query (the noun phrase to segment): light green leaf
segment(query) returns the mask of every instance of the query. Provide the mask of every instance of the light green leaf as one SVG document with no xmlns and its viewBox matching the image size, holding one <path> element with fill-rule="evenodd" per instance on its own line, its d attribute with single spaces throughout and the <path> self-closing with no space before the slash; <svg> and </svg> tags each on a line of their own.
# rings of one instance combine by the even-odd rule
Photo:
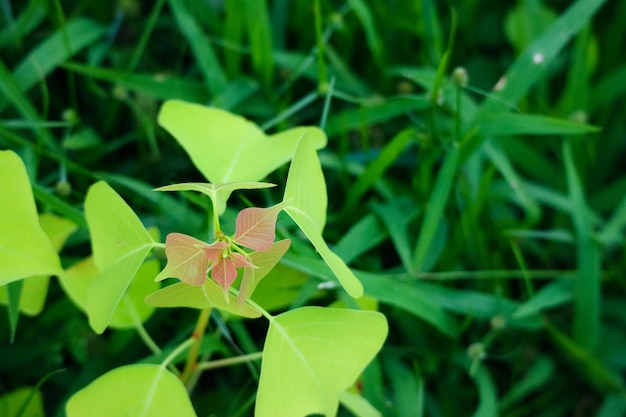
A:
<svg viewBox="0 0 626 417">
<path fill-rule="evenodd" d="M 37 211 L 26 169 L 20 158 L 13 151 L 0 151 L 0 217 L 0 286 L 29 276 L 58 274 L 62 271 L 59 258 L 52 244 L 40 226 L 37 215 Z"/>
<path fill-rule="evenodd" d="M 45 417 L 41 393 L 37 388 L 24 387 L 8 393 L 0 398 L 0 415 L 3 417 Z"/>
<path fill-rule="evenodd" d="M 336 415 L 340 393 L 352 385 L 363 370 L 380 349 L 386 337 L 388 328 L 385 317 L 378 312 L 315 307 L 305 307 L 286 312 L 272 319 L 265 344 L 255 412 L 255 417 L 299 417 L 311 414 Z"/>
<path fill-rule="evenodd" d="M 19 309 L 22 313 L 33 316 L 38 315 L 43 309 L 47 293 L 50 275 L 41 275 L 39 276 L 34 276 L 24 279 L 19 304 Z M 59 252 L 63 246 L 67 238 L 77 229 L 77 225 L 69 220 L 49 213 L 45 213 L 39 216 L 39 221 L 43 231 L 47 235 L 56 251 Z M 0 304 L 7 304 L 8 298 L 6 287 L 0 287 Z"/>
<path fill-rule="evenodd" d="M 257 251 L 250 254 L 248 259 L 255 268 L 245 268 L 239 290 L 238 301 L 242 303 L 251 296 L 259 282 L 273 269 L 288 249 L 291 243 L 289 239 L 283 239 L 273 244 L 269 250 L 265 251 Z"/>
<path fill-rule="evenodd" d="M 309 279 L 309 275 L 282 263 L 278 263 L 269 273 L 267 276 L 260 281 L 254 290 L 254 301 L 270 312 L 278 310 L 283 310 L 294 302 Z M 246 288 L 240 288 L 240 295 Z"/>
<path fill-rule="evenodd" d="M 72 396 L 66 405 L 66 412 L 68 417 L 120 417 L 131 416 L 154 417 L 170 416 L 185 417 L 196 417 L 193 407 L 183 384 L 177 377 L 161 366 L 149 364 L 137 364 L 120 367 L 106 373 Z"/>
<path fill-rule="evenodd" d="M 323 131 L 314 127 L 299 127 L 268 136 L 257 126 L 244 118 L 223 110 L 177 100 L 171 100 L 164 103 L 158 117 L 159 124 L 172 134 L 183 147 L 199 171 L 212 183 L 224 183 L 258 181 L 264 178 L 270 173 L 290 160 L 299 139 L 304 136 L 308 137 L 316 149 L 325 147 L 327 140 Z M 230 192 L 222 191 L 222 198 L 225 202 Z"/>
<path fill-rule="evenodd" d="M 363 293 L 363 288 L 361 283 L 340 257 L 330 250 L 322 236 L 322 232 L 325 222 L 327 203 L 326 185 L 320 163 L 312 143 L 306 138 L 302 138 L 299 143 L 294 155 L 289 172 L 283 201 L 286 205 L 285 210 L 305 234 L 336 276 L 343 287 L 352 297 L 359 298 Z"/>
<path fill-rule="evenodd" d="M 159 272 L 160 264 L 158 260 L 154 259 L 142 264 L 129 286 L 121 301 L 117 306 L 111 318 L 109 327 L 122 329 L 134 327 L 139 322 L 144 323 L 154 312 L 154 308 L 144 302 L 145 297 L 159 288 L 159 284 L 155 282 L 154 278 Z M 68 297 L 83 311 L 88 311 L 88 300 L 89 288 L 94 279 L 98 276 L 98 270 L 91 256 L 71 266 L 59 277 L 61 285 Z"/>
<path fill-rule="evenodd" d="M 257 189 L 273 187 L 276 184 L 262 182 L 250 181 L 243 181 L 245 182 L 224 183 L 220 184 L 204 183 L 181 183 L 164 186 L 154 189 L 154 191 L 196 191 L 204 194 L 210 197 L 214 207 L 218 212 L 219 214 L 223 213 L 226 207 L 226 203 L 228 198 L 233 191 L 243 189 Z"/>
<path fill-rule="evenodd" d="M 209 279 L 201 286 L 196 286 L 181 282 L 167 286 L 147 296 L 145 302 L 149 305 L 156 307 L 185 307 L 198 309 L 215 308 L 226 311 L 232 314 L 249 318 L 253 318 L 260 317 L 260 312 L 247 304 L 239 304 L 236 297 L 228 292 L 228 302 L 225 298 L 223 289 L 214 281 Z"/>
<path fill-rule="evenodd" d="M 87 310 L 89 317 L 90 324 L 96 333 L 102 333 L 111 320 L 113 313 L 122 299 L 130 283 L 150 250 L 154 246 L 154 242 L 134 212 L 112 188 L 104 182 L 98 182 L 89 189 L 85 202 L 85 212 L 91 234 L 93 254 L 95 263 L 100 273 L 91 283 L 88 292 Z"/>
</svg>

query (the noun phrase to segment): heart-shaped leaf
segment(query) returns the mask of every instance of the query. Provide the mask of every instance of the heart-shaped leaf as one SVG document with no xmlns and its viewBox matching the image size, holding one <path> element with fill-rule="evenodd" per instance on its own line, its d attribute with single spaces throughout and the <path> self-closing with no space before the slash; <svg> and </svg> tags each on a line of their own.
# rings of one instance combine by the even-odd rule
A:
<svg viewBox="0 0 626 417">
<path fill-rule="evenodd" d="M 315 307 L 305 307 L 286 312 L 271 319 L 263 353 L 262 367 L 255 412 L 255 417 L 301 417 L 313 414 L 320 414 L 330 417 L 336 415 L 340 393 L 352 385 L 363 370 L 380 349 L 387 335 L 387 321 L 381 313 L 370 311 L 338 309 Z"/>
<path fill-rule="evenodd" d="M 212 183 L 223 183 L 257 181 L 262 180 L 270 173 L 290 160 L 300 137 L 307 136 L 316 150 L 325 146 L 327 142 L 326 134 L 320 129 L 315 127 L 298 127 L 269 136 L 264 133 L 258 126 L 242 117 L 223 110 L 177 100 L 171 100 L 164 103 L 158 116 L 158 121 L 183 147 L 198 170 Z M 224 190 L 220 192 L 220 200 L 225 202 L 232 191 Z M 220 215 L 225 205 L 218 205 Z"/>
<path fill-rule="evenodd" d="M 158 116 L 158 123 L 172 134 L 187 152 L 196 166 L 211 183 L 220 183 L 261 180 L 274 170 L 289 161 L 301 136 L 305 135 L 309 137 L 314 148 L 318 149 L 326 145 L 326 137 L 323 131 L 314 127 L 299 127 L 270 136 L 266 135 L 258 126 L 242 117 L 223 110 L 177 100 L 171 100 L 164 103 Z"/>
<path fill-rule="evenodd" d="M 40 275 L 38 276 L 32 276 L 24 279 L 23 286 L 19 303 L 19 309 L 22 313 L 33 316 L 39 314 L 43 309 L 46 298 L 50 276 L 46 275 Z M 39 222 L 43 231 L 49 238 L 56 252 L 61 250 L 67 238 L 77 229 L 77 225 L 69 220 L 49 213 L 44 213 L 39 216 Z M 7 304 L 8 298 L 7 287 L 0 287 L 0 304 Z"/>
<path fill-rule="evenodd" d="M 122 417 L 131 416 L 154 417 L 170 416 L 185 417 L 197 417 L 183 383 L 178 378 L 162 366 L 150 364 L 136 364 L 116 368 L 101 376 L 84 388 L 73 395 L 66 405 L 66 412 L 68 417 Z"/>
<path fill-rule="evenodd" d="M 167 262 L 166 266 L 158 275 L 154 280 L 157 281 L 172 277 L 193 285 L 202 285 L 207 278 L 208 266 L 209 262 L 205 253 L 204 248 L 209 247 L 208 243 L 199 240 L 187 235 L 179 233 L 169 233 L 166 239 L 166 249 Z"/>
<path fill-rule="evenodd" d="M 56 275 L 62 271 L 58 255 L 49 239 L 40 226 L 35 203 L 26 169 L 21 159 L 13 151 L 0 151 L 0 286 L 27 277 L 37 275 Z"/>
<path fill-rule="evenodd" d="M 259 282 L 272 270 L 287 251 L 291 243 L 289 239 L 283 239 L 273 244 L 268 251 L 260 252 L 254 252 L 249 255 L 249 260 L 256 268 L 245 268 L 239 290 L 238 300 L 240 304 L 251 296 Z"/>
<path fill-rule="evenodd" d="M 289 172 L 283 202 L 287 213 L 295 222 L 305 234 L 336 276 L 343 287 L 352 297 L 359 298 L 363 293 L 363 287 L 360 282 L 339 256 L 330 250 L 322 236 L 322 232 L 325 222 L 327 199 L 326 188 L 321 165 L 314 148 L 307 138 L 302 138 L 299 143 L 294 155 Z"/>
<path fill-rule="evenodd" d="M 108 326 L 117 329 L 125 329 L 135 327 L 137 322 L 144 323 L 152 314 L 155 309 L 144 302 L 145 297 L 158 289 L 160 285 L 154 281 L 154 277 L 158 274 L 160 266 L 158 259 L 153 259 L 143 263 L 133 278 L 126 292 L 114 312 Z M 90 257 L 76 263 L 69 268 L 59 277 L 62 288 L 71 300 L 83 311 L 88 311 L 88 294 L 91 283 L 99 274 L 92 257 Z"/>
<path fill-rule="evenodd" d="M 244 182 L 226 183 L 221 184 L 203 183 L 181 183 L 164 186 L 154 189 L 154 191 L 197 191 L 209 196 L 213 204 L 214 209 L 220 214 L 224 212 L 228 197 L 233 191 L 241 189 L 259 189 L 273 187 L 276 185 L 275 184 L 263 182 L 249 181 Z"/>
<path fill-rule="evenodd" d="M 154 242 L 134 212 L 112 188 L 104 182 L 98 182 L 89 188 L 85 202 L 85 213 L 91 234 L 93 255 L 95 263 L 100 273 L 91 283 L 88 294 L 87 310 L 90 324 L 96 333 L 102 333 L 109 323 L 114 312 L 121 300 L 133 278 L 142 264 L 149 251 L 153 248 Z"/>
<path fill-rule="evenodd" d="M 146 297 L 145 302 L 149 305 L 156 307 L 185 307 L 198 309 L 215 308 L 240 316 L 250 318 L 256 318 L 261 316 L 260 312 L 247 304 L 241 304 L 237 303 L 235 296 L 228 293 L 228 301 L 225 299 L 223 290 L 214 280 L 208 280 L 201 286 L 194 286 L 181 282 L 170 285 L 151 294 Z"/>
<path fill-rule="evenodd" d="M 276 221 L 278 214 L 283 209 L 283 204 L 278 204 L 268 208 L 249 207 L 240 211 L 236 219 L 236 231 L 234 237 L 236 243 L 257 251 L 267 251 L 272 246 L 275 236 Z"/>
<path fill-rule="evenodd" d="M 45 416 L 41 391 L 35 387 L 23 387 L 16 390 L 3 394 L 0 398 L 0 409 L 2 412 L 2 417 L 41 417 Z"/>
</svg>

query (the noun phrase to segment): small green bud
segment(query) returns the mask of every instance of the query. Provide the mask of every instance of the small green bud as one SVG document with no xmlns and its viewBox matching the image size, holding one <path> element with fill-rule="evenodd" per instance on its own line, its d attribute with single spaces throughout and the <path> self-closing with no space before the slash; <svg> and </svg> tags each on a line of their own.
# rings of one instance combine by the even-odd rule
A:
<svg viewBox="0 0 626 417">
<path fill-rule="evenodd" d="M 452 82 L 458 86 L 462 87 L 466 87 L 468 84 L 468 75 L 467 70 L 463 67 L 457 67 L 453 70 L 452 75 Z"/>
<path fill-rule="evenodd" d="M 55 191 L 59 196 L 64 197 L 68 197 L 72 191 L 72 187 L 70 183 L 66 180 L 61 180 L 56 184 L 55 189 Z"/>
<path fill-rule="evenodd" d="M 126 100 L 128 97 L 128 90 L 124 87 L 120 85 L 116 85 L 113 89 L 112 91 L 113 97 L 121 101 Z"/>
<path fill-rule="evenodd" d="M 493 316 L 490 321 L 490 323 L 491 327 L 495 330 L 501 330 L 505 329 L 507 325 L 506 318 L 502 315 L 498 314 L 498 315 Z"/>
<path fill-rule="evenodd" d="M 586 111 L 582 110 L 577 110 L 572 113 L 568 117 L 570 121 L 581 123 L 587 123 L 588 119 L 588 115 Z"/>
<path fill-rule="evenodd" d="M 478 342 L 470 345 L 467 349 L 467 353 L 468 357 L 474 361 L 478 361 L 482 360 L 486 358 L 485 346 L 482 343 Z"/>
<path fill-rule="evenodd" d="M 74 125 L 78 124 L 79 120 L 79 118 L 78 114 L 75 110 L 71 108 L 68 108 L 62 111 L 62 119 Z"/>
</svg>

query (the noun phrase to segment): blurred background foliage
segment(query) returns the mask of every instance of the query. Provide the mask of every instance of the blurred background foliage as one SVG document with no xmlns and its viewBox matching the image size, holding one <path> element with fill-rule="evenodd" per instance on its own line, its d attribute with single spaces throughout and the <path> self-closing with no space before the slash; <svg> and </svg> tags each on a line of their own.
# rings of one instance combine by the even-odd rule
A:
<svg viewBox="0 0 626 417">
<path fill-rule="evenodd" d="M 40 211 L 66 217 L 80 226 L 61 251 L 65 268 L 90 253 L 82 206 L 87 188 L 99 178 L 108 181 L 130 204 L 146 225 L 158 227 L 163 237 L 172 230 L 193 234 L 206 227 L 206 202 L 190 195 L 176 196 L 150 192 L 151 188 L 176 182 L 204 181 L 180 146 L 155 123 L 162 100 L 176 98 L 223 108 L 251 119 L 270 134 L 297 125 L 321 125 L 330 139 L 321 155 L 329 193 L 329 217 L 324 236 L 363 281 L 370 307 L 382 310 L 390 321 L 390 335 L 381 353 L 360 379 L 358 389 L 385 416 L 626 416 L 626 300 L 625 296 L 626 154 L 626 63 L 624 53 L 626 2 L 589 0 L 448 1 L 160 0 L 152 1 L 0 0 L 0 148 L 16 150 L 27 165 Z M 0 316 L 0 394 L 41 383 L 36 399 L 47 416 L 62 416 L 66 397 L 110 368 L 140 361 L 154 361 L 133 330 L 117 330 L 96 338 L 83 315 L 52 280 L 42 313 L 21 316 L 15 342 L 10 345 L 7 319 Z M 312 303 L 326 305 L 336 300 L 355 306 L 341 292 L 316 289 L 329 273 L 283 218 L 278 234 L 294 238 L 294 245 L 274 277 L 259 288 L 259 298 L 276 310 Z M 192 396 L 199 416 L 252 415 L 258 368 L 253 365 L 206 372 Z M 206 357 L 225 357 L 261 350 L 266 324 L 231 320 L 215 315 L 204 348 Z M 156 312 L 144 325 L 162 346 L 178 343 L 193 329 L 195 312 L 178 309 Z M 232 197 L 234 207 L 279 200 L 287 167 L 269 176 L 278 190 Z"/>
</svg>

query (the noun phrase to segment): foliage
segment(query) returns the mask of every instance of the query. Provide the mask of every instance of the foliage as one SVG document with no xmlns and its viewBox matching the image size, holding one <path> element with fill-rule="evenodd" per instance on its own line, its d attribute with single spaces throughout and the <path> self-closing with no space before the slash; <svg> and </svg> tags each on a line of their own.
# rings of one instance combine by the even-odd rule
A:
<svg viewBox="0 0 626 417">
<path fill-rule="evenodd" d="M 0 414 L 4 416 L 70 416 L 119 411 L 148 416 L 170 408 L 180 415 L 246 416 L 323 414 L 345 416 L 626 416 L 624 312 L 625 293 L 626 179 L 621 165 L 626 147 L 623 124 L 626 77 L 622 48 L 626 3 L 602 0 L 497 2 L 348 0 L 199 2 L 179 0 L 104 2 L 1 1 L 0 16 L 0 301 Z"/>
</svg>

